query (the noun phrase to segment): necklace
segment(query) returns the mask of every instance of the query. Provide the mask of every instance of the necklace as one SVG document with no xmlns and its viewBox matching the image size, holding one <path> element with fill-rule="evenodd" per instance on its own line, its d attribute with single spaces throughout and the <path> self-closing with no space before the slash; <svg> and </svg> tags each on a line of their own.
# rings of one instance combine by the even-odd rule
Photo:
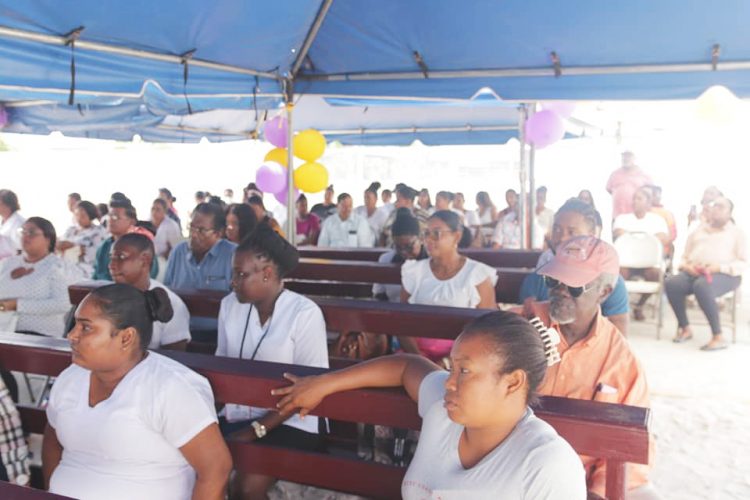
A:
<svg viewBox="0 0 750 500">
<path fill-rule="evenodd" d="M 275 306 L 278 299 L 284 290 L 282 289 L 274 300 L 271 313 L 268 318 L 266 327 L 252 353 L 250 360 L 254 360 L 261 345 L 270 331 L 273 315 L 275 311 Z M 246 322 L 244 327 L 238 359 L 242 359 L 243 352 L 250 319 L 254 306 L 252 303 L 251 305 L 246 318 Z M 260 320 L 260 313 L 259 318 Z"/>
</svg>

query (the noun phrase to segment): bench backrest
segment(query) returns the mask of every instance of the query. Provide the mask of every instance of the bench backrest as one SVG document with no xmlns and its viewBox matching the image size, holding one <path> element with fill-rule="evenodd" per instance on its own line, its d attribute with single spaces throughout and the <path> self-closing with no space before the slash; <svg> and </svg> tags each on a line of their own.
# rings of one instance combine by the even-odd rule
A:
<svg viewBox="0 0 750 500">
<path fill-rule="evenodd" d="M 375 283 L 388 284 L 401 284 L 401 264 L 382 263 L 362 261 L 317 259 L 311 258 L 301 258 L 299 265 L 287 276 L 290 289 L 297 291 L 304 289 L 308 294 L 336 296 L 340 293 L 350 292 L 357 295 L 346 295 L 351 297 L 362 298 L 371 296 L 371 284 Z M 524 279 L 533 270 L 528 268 L 502 268 L 497 268 L 498 278 L 495 289 L 497 301 L 503 303 L 517 303 L 521 285 Z M 299 281 L 305 283 L 302 288 L 296 288 Z M 343 283 L 350 285 L 347 289 L 338 285 Z M 316 286 L 314 282 L 322 282 Z"/>
<path fill-rule="evenodd" d="M 578 453 L 598 457 L 607 460 L 607 497 L 620 500 L 624 494 L 624 462 L 648 463 L 649 409 L 553 397 L 543 397 L 534 412 L 552 425 Z M 355 459 L 243 443 L 231 442 L 230 446 L 236 467 L 240 470 L 265 474 L 292 481 L 379 498 L 398 498 L 404 469 Z M 277 401 L 270 393 L 271 389 L 285 385 L 281 373 L 290 372 L 301 375 L 319 374 L 327 370 L 314 368 L 169 351 L 160 351 L 207 377 L 212 387 L 217 401 L 271 408 Z M 390 389 L 363 389 L 335 394 L 329 397 L 315 410 L 315 414 L 339 420 L 385 425 L 401 428 L 418 429 L 420 422 L 415 405 L 403 391 Z M 62 340 L 11 334 L 0 334 L 0 368 L 56 376 L 71 362 Z M 22 418 L 28 432 L 41 432 L 46 421 L 44 411 L 34 408 L 21 408 Z"/>
<path fill-rule="evenodd" d="M 535 268 L 542 251 L 540 250 L 518 250 L 467 248 L 458 250 L 461 254 L 478 261 L 494 267 L 521 268 Z M 382 247 L 376 248 L 333 248 L 311 247 L 299 247 L 300 256 L 304 258 L 314 258 L 336 260 L 377 261 L 382 254 L 387 252 L 391 249 Z"/>
</svg>

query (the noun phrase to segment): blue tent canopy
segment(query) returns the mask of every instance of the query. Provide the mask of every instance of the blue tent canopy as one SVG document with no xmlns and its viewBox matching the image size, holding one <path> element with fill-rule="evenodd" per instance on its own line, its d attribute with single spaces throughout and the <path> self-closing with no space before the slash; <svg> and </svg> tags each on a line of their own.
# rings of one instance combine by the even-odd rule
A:
<svg viewBox="0 0 750 500">
<path fill-rule="evenodd" d="M 166 0 L 158 2 L 133 0 L 59 2 L 55 0 L 27 2 L 0 0 L 0 100 L 45 99 L 66 102 L 72 84 L 71 57 L 75 53 L 75 101 L 82 102 L 113 98 L 141 98 L 145 82 L 154 82 L 168 96 L 188 95 L 189 100 L 216 99 L 211 109 L 244 106 L 254 96 L 281 98 L 286 78 L 294 82 L 295 93 L 329 96 L 469 98 L 485 86 L 506 100 L 569 99 L 655 99 L 694 98 L 709 85 L 721 83 L 742 97 L 750 95 L 750 39 L 745 34 L 750 5 L 742 0 L 715 2 L 684 0 L 605 2 L 598 0 L 531 2 L 520 0 L 457 2 L 453 0 L 378 1 L 358 0 L 289 0 L 274 3 L 255 0 Z M 66 35 L 83 26 L 73 49 L 65 44 Z M 188 79 L 185 83 L 183 56 L 187 54 Z"/>
</svg>

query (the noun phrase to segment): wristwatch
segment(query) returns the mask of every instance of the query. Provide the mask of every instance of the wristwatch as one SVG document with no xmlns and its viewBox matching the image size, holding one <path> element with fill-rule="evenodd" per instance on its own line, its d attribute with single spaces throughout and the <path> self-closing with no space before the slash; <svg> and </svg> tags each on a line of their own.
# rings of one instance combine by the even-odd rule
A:
<svg viewBox="0 0 750 500">
<path fill-rule="evenodd" d="M 266 426 L 262 424 L 257 421 L 253 421 L 251 424 L 255 432 L 257 438 L 259 439 L 263 438 L 267 433 L 267 429 Z"/>
</svg>

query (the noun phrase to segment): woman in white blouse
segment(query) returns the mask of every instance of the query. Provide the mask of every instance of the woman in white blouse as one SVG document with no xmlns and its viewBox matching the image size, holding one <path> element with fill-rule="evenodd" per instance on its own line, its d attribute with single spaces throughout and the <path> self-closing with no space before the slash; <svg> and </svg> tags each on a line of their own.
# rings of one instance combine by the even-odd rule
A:
<svg viewBox="0 0 750 500">
<path fill-rule="evenodd" d="M 19 211 L 20 207 L 17 196 L 13 191 L 5 189 L 0 189 L 0 237 L 3 243 L 3 251 L 7 250 L 14 254 L 21 249 L 21 244 L 19 232 L 18 232 L 25 221 L 24 217 L 20 215 Z"/>
<path fill-rule="evenodd" d="M 80 201 L 76 206 L 74 213 L 77 224 L 68 229 L 56 246 L 57 251 L 66 255 L 70 252 L 74 261 L 83 274 L 84 279 L 90 277 L 93 273 L 97 248 L 108 236 L 106 229 L 97 223 L 98 212 L 94 203 L 87 201 Z"/>
<path fill-rule="evenodd" d="M 190 320 L 190 315 L 186 305 L 179 296 L 158 281 L 151 278 L 150 273 L 152 261 L 156 258 L 154 244 L 146 235 L 135 233 L 129 233 L 118 238 L 112 249 L 109 270 L 114 282 L 132 285 L 142 291 L 157 289 L 162 289 L 167 293 L 173 312 L 172 318 L 165 322 L 155 321 L 153 325 L 153 331 L 148 349 L 157 349 L 186 350 L 187 344 L 191 339 L 189 326 Z"/>
<path fill-rule="evenodd" d="M 51 492 L 84 500 L 181 500 L 198 499 L 223 500 L 231 467 L 231 457 L 218 428 L 213 395 L 207 380 L 174 360 L 147 350 L 154 321 L 167 321 L 173 316 L 169 298 L 163 289 L 141 291 L 129 285 L 113 284 L 96 289 L 85 298 L 76 311 L 74 328 L 69 334 L 73 362 L 55 381 L 46 411 L 48 423 L 44 436 L 42 456 L 44 478 Z"/>
<path fill-rule="evenodd" d="M 435 212 L 428 220 L 427 228 L 424 233 L 424 241 L 430 259 L 406 261 L 401 268 L 402 285 L 401 301 L 413 304 L 417 304 L 471 308 L 497 309 L 494 286 L 497 280 L 496 269 L 468 258 L 458 253 L 458 244 L 462 236 L 463 229 L 456 214 L 452 211 L 443 210 Z M 407 352 L 420 353 L 434 360 L 440 360 L 448 355 L 452 344 L 451 340 L 404 337 L 398 337 L 402 347 Z"/>
<path fill-rule="evenodd" d="M 15 312 L 10 319 L 7 314 L 5 324 L 16 322 L 15 331 L 34 333 L 49 336 L 62 337 L 64 328 L 64 317 L 71 307 L 68 296 L 68 279 L 61 260 L 53 253 L 56 241 L 55 229 L 49 221 L 40 217 L 31 217 L 23 225 L 20 232 L 23 254 L 5 259 L 0 267 L 0 312 Z"/>
<path fill-rule="evenodd" d="M 512 313 L 497 311 L 482 316 L 468 324 L 451 350 L 451 370 L 447 372 L 425 358 L 411 355 L 385 356 L 361 363 L 346 369 L 313 377 L 299 378 L 288 373 L 284 376 L 294 384 L 271 392 L 282 397 L 277 406 L 284 415 L 299 410 L 300 415 L 306 415 L 330 394 L 359 388 L 402 386 L 417 405 L 422 421 L 421 434 L 415 455 L 402 482 L 401 495 L 406 500 L 429 498 L 548 500 L 582 500 L 586 498 L 585 472 L 579 458 L 569 444 L 549 425 L 535 416 L 529 405 L 546 373 L 547 363 L 544 346 L 539 332 L 524 319 Z"/>
<path fill-rule="evenodd" d="M 223 299 L 219 314 L 217 356 L 321 367 L 328 367 L 326 327 L 320 308 L 308 298 L 284 289 L 282 280 L 299 262 L 299 254 L 295 248 L 266 224 L 260 224 L 236 249 L 233 262 L 232 293 Z M 238 439 L 292 447 L 311 451 L 318 447 L 318 418 L 310 417 L 302 420 L 298 417 L 281 417 L 277 412 L 259 408 L 227 404 L 220 422 L 223 432 Z M 232 485 L 233 498 L 264 498 L 276 479 L 268 476 L 238 473 Z"/>
</svg>

